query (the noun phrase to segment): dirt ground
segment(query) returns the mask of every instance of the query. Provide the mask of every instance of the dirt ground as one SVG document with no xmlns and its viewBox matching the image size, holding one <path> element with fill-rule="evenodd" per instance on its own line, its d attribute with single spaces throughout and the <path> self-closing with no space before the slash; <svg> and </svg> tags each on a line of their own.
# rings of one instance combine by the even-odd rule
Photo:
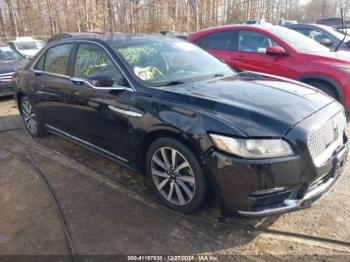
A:
<svg viewBox="0 0 350 262">
<path fill-rule="evenodd" d="M 276 260 L 341 261 L 350 261 L 350 177 L 348 172 L 330 193 L 325 196 L 319 203 L 311 208 L 279 216 L 257 219 L 222 219 L 214 201 L 195 215 L 185 216 L 171 211 L 161 206 L 150 192 L 143 176 L 137 175 L 115 163 L 97 155 L 54 135 L 35 141 L 25 132 L 14 101 L 10 99 L 0 99 L 0 255 L 163 255 L 163 259 L 174 260 L 178 257 L 165 257 L 169 255 L 195 256 L 195 260 L 205 258 L 209 260 L 266 261 Z M 118 257 L 118 260 L 127 260 L 127 257 Z M 103 257 L 101 261 L 105 261 L 108 257 Z"/>
</svg>

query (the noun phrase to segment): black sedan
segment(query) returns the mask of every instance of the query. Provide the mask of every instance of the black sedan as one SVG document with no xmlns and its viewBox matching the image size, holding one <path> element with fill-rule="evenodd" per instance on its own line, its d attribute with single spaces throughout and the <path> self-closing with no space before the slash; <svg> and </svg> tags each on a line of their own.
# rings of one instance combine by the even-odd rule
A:
<svg viewBox="0 0 350 262">
<path fill-rule="evenodd" d="M 27 62 L 27 60 L 22 56 L 18 53 L 9 47 L 10 46 L 0 44 L 0 97 L 5 96 L 12 95 L 12 89 L 13 85 L 12 76 L 16 70 L 24 66 Z"/>
<path fill-rule="evenodd" d="M 338 50 L 350 51 L 350 36 L 346 36 L 333 28 L 325 25 L 313 24 L 294 24 L 285 26 L 296 31 L 305 35 L 326 46 L 333 50 L 338 47 Z"/>
<path fill-rule="evenodd" d="M 333 186 L 345 169 L 347 152 L 346 121 L 343 107 L 336 101 L 322 92 L 307 85 L 278 77 L 247 72 L 238 74 L 223 63 L 201 49 L 183 40 L 157 36 L 110 35 L 87 39 L 73 37 L 53 43 L 45 47 L 26 67 L 15 74 L 17 102 L 28 132 L 35 138 L 50 133 L 57 134 L 148 176 L 155 192 L 165 205 L 180 212 L 192 213 L 204 204 L 209 190 L 214 188 L 221 205 L 224 215 L 258 216 L 285 212 L 310 206 Z"/>
</svg>

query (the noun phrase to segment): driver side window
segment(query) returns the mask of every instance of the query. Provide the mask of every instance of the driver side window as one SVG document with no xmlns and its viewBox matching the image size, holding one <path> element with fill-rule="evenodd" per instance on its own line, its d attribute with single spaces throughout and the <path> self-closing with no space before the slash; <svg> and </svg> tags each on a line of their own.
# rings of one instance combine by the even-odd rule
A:
<svg viewBox="0 0 350 262">
<path fill-rule="evenodd" d="M 245 52 L 262 53 L 266 53 L 266 49 L 269 47 L 274 46 L 279 46 L 277 43 L 270 38 L 260 33 L 259 33 L 252 31 L 244 30 L 240 30 L 239 34 L 238 43 L 238 51 Z"/>
<path fill-rule="evenodd" d="M 99 47 L 95 45 L 89 44 L 79 44 L 76 56 L 74 67 L 74 76 L 85 80 L 89 77 L 93 75 L 103 75 L 111 77 L 114 81 L 113 85 L 114 87 L 121 86 L 127 86 L 121 73 L 116 67 L 111 59 L 107 53 Z"/>
</svg>

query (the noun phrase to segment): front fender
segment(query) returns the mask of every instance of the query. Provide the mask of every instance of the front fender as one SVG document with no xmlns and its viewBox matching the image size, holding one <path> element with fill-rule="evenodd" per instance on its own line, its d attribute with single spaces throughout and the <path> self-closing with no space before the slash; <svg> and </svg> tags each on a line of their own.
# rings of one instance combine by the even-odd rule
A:
<svg viewBox="0 0 350 262">
<path fill-rule="evenodd" d="M 180 139 L 203 158 L 213 146 L 208 133 L 228 134 L 234 136 L 246 136 L 239 129 L 235 129 L 229 124 L 222 121 L 209 113 L 197 110 L 189 105 L 174 102 L 167 100 L 162 100 L 152 97 L 135 94 L 130 100 L 129 110 L 143 112 L 141 117 L 130 117 L 129 120 L 130 139 L 129 143 L 131 151 L 131 160 L 134 155 L 140 155 L 140 151 L 144 153 L 147 149 L 146 147 L 150 144 L 149 139 L 153 140 L 163 136 L 169 135 Z M 135 163 L 139 162 L 135 159 Z"/>
</svg>

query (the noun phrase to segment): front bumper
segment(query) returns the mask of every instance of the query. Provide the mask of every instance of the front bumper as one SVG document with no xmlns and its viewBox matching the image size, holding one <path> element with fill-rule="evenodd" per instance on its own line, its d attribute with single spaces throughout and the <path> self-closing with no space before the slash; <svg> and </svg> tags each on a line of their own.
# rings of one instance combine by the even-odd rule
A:
<svg viewBox="0 0 350 262">
<path fill-rule="evenodd" d="M 206 158 L 204 162 L 207 171 L 213 179 L 219 196 L 223 215 L 230 216 L 234 215 L 250 217 L 266 216 L 288 212 L 309 207 L 327 193 L 336 183 L 345 171 L 347 166 L 348 140 L 344 132 L 343 144 L 338 147 L 330 154 L 328 159 L 320 164 L 316 163 L 309 153 L 307 142 L 309 131 L 323 123 L 328 119 L 332 119 L 334 115 L 339 114 L 339 106 L 333 105 L 327 108 L 303 121 L 293 128 L 285 137 L 291 144 L 296 152 L 295 156 L 279 158 L 259 160 L 251 160 L 235 157 L 222 152 L 215 151 Z"/>
<path fill-rule="evenodd" d="M 239 214 L 243 216 L 252 217 L 274 215 L 306 208 L 311 206 L 319 200 L 328 192 L 331 190 L 339 179 L 344 173 L 347 167 L 348 162 L 347 160 L 348 148 L 346 144 L 340 151 L 337 155 L 333 158 L 334 166 L 330 173 L 326 174 L 323 178 L 325 180 L 318 184 L 319 185 L 314 187 L 313 188 L 311 184 L 305 195 L 300 199 L 286 199 L 281 203 L 277 206 L 272 207 L 264 209 L 260 211 L 238 211 Z"/>
<path fill-rule="evenodd" d="M 13 95 L 13 88 L 14 84 L 13 81 L 1 81 L 0 79 L 0 97 L 4 96 L 8 96 Z"/>
</svg>

